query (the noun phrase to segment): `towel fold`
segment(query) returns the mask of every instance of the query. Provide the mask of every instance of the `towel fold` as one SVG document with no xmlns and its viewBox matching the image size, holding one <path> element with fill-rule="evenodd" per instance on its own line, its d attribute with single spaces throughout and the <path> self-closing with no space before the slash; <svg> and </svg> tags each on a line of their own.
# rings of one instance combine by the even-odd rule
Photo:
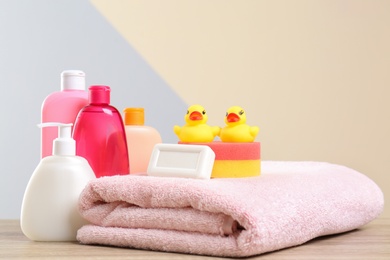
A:
<svg viewBox="0 0 390 260">
<path fill-rule="evenodd" d="M 173 252 L 230 257 L 242 257 L 255 255 L 301 244 L 316 237 L 348 231 L 362 226 L 374 219 L 382 212 L 384 203 L 382 193 L 378 186 L 366 176 L 347 167 L 321 162 L 262 162 L 262 175 L 258 177 L 207 180 L 142 176 L 120 176 L 104 177 L 93 180 L 87 185 L 80 197 L 79 206 L 80 212 L 91 224 L 83 227 L 78 231 L 77 238 L 82 244 L 97 244 Z"/>
</svg>

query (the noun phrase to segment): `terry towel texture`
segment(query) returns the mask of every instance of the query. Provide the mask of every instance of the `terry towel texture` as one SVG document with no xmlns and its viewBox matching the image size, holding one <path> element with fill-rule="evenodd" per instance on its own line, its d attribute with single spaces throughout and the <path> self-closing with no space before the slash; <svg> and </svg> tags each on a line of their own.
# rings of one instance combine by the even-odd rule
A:
<svg viewBox="0 0 390 260">
<path fill-rule="evenodd" d="M 103 177 L 90 182 L 80 196 L 79 208 L 81 213 L 91 224 L 83 227 L 78 231 L 77 238 L 82 244 L 96 244 L 195 254 L 231 257 L 241 257 L 255 255 L 302 244 L 316 237 L 353 230 L 366 224 L 375 218 L 382 212 L 384 203 L 382 192 L 376 184 L 365 175 L 343 166 L 319 162 L 262 162 L 262 175 L 257 177 L 202 180 L 178 178 L 139 176 L 123 176 Z"/>
</svg>

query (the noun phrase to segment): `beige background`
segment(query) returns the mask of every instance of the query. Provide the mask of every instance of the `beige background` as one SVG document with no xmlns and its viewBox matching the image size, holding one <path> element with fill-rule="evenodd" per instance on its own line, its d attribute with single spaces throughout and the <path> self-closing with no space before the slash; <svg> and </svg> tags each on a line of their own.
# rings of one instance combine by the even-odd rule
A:
<svg viewBox="0 0 390 260">
<path fill-rule="evenodd" d="M 170 0 L 166 1 L 118 1 L 92 0 L 91 2 L 124 37 L 183 99 L 188 104 L 201 103 L 209 112 L 209 124 L 222 126 L 225 110 L 232 105 L 240 105 L 246 109 L 249 124 L 260 126 L 261 131 L 257 139 L 262 143 L 262 160 L 301 160 L 324 161 L 349 166 L 369 176 L 382 188 L 387 202 L 390 198 L 390 31 L 390 1 L 333 1 L 329 0 L 317 1 L 227 1 L 223 0 L 203 1 Z M 383 215 L 389 217 L 390 211 L 387 206 Z"/>
</svg>

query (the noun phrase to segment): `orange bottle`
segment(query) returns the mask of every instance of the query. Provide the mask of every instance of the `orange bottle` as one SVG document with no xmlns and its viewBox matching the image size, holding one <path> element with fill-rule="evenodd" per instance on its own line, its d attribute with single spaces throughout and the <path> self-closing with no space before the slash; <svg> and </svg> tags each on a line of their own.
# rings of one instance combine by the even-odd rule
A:
<svg viewBox="0 0 390 260">
<path fill-rule="evenodd" d="M 130 164 L 130 174 L 139 173 L 146 173 L 151 155 L 155 144 L 163 142 L 158 131 L 154 128 L 149 126 L 144 125 L 144 108 L 125 108 L 124 111 L 124 120 L 125 130 L 128 148 L 128 152 Z"/>
</svg>

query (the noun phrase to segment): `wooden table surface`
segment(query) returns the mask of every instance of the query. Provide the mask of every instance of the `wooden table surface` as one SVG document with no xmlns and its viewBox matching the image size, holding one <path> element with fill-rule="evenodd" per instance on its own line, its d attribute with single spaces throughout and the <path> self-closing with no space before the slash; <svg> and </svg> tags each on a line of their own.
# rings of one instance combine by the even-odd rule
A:
<svg viewBox="0 0 390 260">
<path fill-rule="evenodd" d="M 0 259 L 25 258 L 34 259 L 40 259 L 44 258 L 51 259 L 132 259 L 147 259 L 149 260 L 158 259 L 222 259 L 217 257 L 212 257 L 170 253 L 110 247 L 82 245 L 75 242 L 37 242 L 31 241 L 22 234 L 18 220 L 0 220 Z M 345 259 L 390 259 L 390 218 L 378 218 L 370 223 L 354 231 L 336 235 L 321 237 L 308 242 L 303 245 L 244 259 Z"/>
</svg>

